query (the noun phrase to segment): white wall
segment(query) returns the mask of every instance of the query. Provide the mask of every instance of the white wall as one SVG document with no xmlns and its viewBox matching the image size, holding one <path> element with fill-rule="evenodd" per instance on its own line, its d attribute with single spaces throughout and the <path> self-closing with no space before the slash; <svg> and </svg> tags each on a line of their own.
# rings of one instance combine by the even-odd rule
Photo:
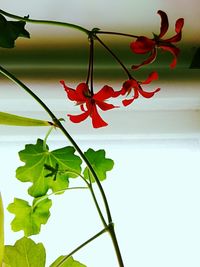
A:
<svg viewBox="0 0 200 267">
<path fill-rule="evenodd" d="M 200 200 L 199 189 L 200 184 L 199 179 L 200 172 L 199 167 L 200 146 L 199 140 L 141 140 L 118 142 L 96 141 L 91 143 L 80 141 L 80 145 L 85 151 L 90 145 L 95 149 L 104 148 L 107 152 L 107 156 L 115 160 L 115 166 L 112 172 L 108 175 L 108 179 L 103 183 L 110 205 L 126 267 L 166 267 L 189 266 L 198 267 L 200 263 L 199 257 L 200 239 L 199 223 L 200 225 L 199 204 Z M 80 241 L 84 241 L 102 228 L 88 191 L 64 193 L 65 195 L 52 197 L 53 201 L 52 215 L 46 226 L 42 227 L 41 234 L 33 239 L 44 243 L 47 250 L 47 267 L 59 254 L 65 254 L 78 245 Z M 24 148 L 23 142 L 17 144 L 1 142 L 1 155 L 0 185 L 4 201 L 5 207 L 16 197 L 27 198 L 24 193 L 28 185 L 18 182 L 15 178 L 15 168 L 21 164 L 17 159 L 17 151 Z M 104 266 L 117 267 L 109 235 L 104 236 L 75 255 L 77 259 L 90 266 L 100 267 Z M 6 244 L 14 243 L 22 234 L 11 232 L 9 225 L 12 215 L 5 211 L 6 223 Z M 66 144 L 54 142 L 49 145 L 52 149 Z"/>
</svg>

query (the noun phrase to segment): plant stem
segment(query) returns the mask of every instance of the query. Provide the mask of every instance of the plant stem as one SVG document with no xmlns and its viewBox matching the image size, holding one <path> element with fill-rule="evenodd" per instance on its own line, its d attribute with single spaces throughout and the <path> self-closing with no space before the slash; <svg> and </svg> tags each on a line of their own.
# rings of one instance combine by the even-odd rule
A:
<svg viewBox="0 0 200 267">
<path fill-rule="evenodd" d="M 128 75 L 129 79 L 132 79 L 132 77 L 130 73 L 123 63 L 122 62 L 113 52 L 98 36 L 96 36 L 96 38 L 103 47 L 110 53 L 121 66 L 124 70 L 127 75 Z"/>
<path fill-rule="evenodd" d="M 61 267 L 64 262 L 71 256 L 82 248 L 88 244 L 92 241 L 94 240 L 107 231 L 108 231 L 108 227 L 106 228 L 105 228 L 99 232 L 95 235 L 93 236 L 89 239 L 83 243 L 71 252 L 60 261 L 56 267 Z"/>
<path fill-rule="evenodd" d="M 44 151 L 48 150 L 47 147 L 47 143 L 46 145 L 47 141 L 47 140 L 49 136 L 54 128 L 54 126 L 51 126 L 48 131 L 44 139 L 43 144 L 43 149 Z"/>
<path fill-rule="evenodd" d="M 4 11 L 0 9 L 0 13 L 6 16 L 14 19 L 19 20 L 26 22 L 37 24 L 43 24 L 59 26 L 67 27 L 76 29 L 77 30 L 81 31 L 87 34 L 87 35 L 91 32 L 85 28 L 75 24 L 62 22 L 56 21 L 46 20 L 42 20 L 30 19 L 27 17 L 23 17 L 12 14 Z"/>
<path fill-rule="evenodd" d="M 57 191 L 49 194 L 47 195 L 45 195 L 36 200 L 32 207 L 33 211 L 37 205 L 44 200 L 53 195 L 59 194 L 63 193 L 68 190 L 78 190 L 87 189 L 88 191 L 88 187 L 70 187 L 60 190 Z"/>
<path fill-rule="evenodd" d="M 101 34 L 116 35 L 125 36 L 128 37 L 137 38 L 140 36 L 129 34 L 119 32 L 105 31 L 97 31 L 96 34 Z"/>
<path fill-rule="evenodd" d="M 112 218 L 110 210 L 106 196 L 102 186 L 92 166 L 82 151 L 74 140 L 71 136 L 66 130 L 60 121 L 39 97 L 36 95 L 24 84 L 13 75 L 2 67 L 1 65 L 0 68 L 0 72 L 15 83 L 21 87 L 35 99 L 43 108 L 50 116 L 55 124 L 63 133 L 71 143 L 78 153 L 83 160 L 86 164 L 93 177 L 96 182 L 102 197 L 103 201 L 105 207 L 108 220 L 108 225 L 110 225 L 114 222 L 112 222 Z M 118 259 L 119 265 L 120 267 L 124 267 L 121 255 L 117 241 L 114 230 L 114 228 L 111 228 L 112 231 L 108 230 L 110 232 L 113 242 L 116 254 Z"/>
<path fill-rule="evenodd" d="M 115 249 L 116 254 L 118 262 L 120 267 L 124 267 L 124 265 L 120 250 L 117 239 L 114 228 L 114 224 L 110 224 L 109 231 L 113 244 L 113 245 Z"/>
<path fill-rule="evenodd" d="M 104 226 L 105 227 L 107 227 L 107 224 L 104 218 L 100 208 L 97 200 L 93 189 L 92 184 L 90 184 L 89 187 L 89 189 L 93 198 L 95 205 L 97 209 L 99 215 Z"/>
<path fill-rule="evenodd" d="M 92 97 L 94 93 L 93 86 L 93 77 L 94 61 L 94 42 L 93 37 L 91 37 L 90 42 L 91 52 L 90 50 L 91 56 L 91 62 L 90 77 L 90 86 Z"/>
</svg>

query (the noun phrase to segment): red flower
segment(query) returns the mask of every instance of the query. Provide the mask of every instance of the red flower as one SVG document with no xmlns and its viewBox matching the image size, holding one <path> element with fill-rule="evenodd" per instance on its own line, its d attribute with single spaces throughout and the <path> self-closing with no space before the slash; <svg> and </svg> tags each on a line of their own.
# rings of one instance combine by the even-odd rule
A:
<svg viewBox="0 0 200 267">
<path fill-rule="evenodd" d="M 82 113 L 78 115 L 72 115 L 68 114 L 69 117 L 72 122 L 77 123 L 81 122 L 88 118 L 90 116 L 92 120 L 92 123 L 94 128 L 98 128 L 103 127 L 108 125 L 100 116 L 97 109 L 97 106 L 102 110 L 104 111 L 112 109 L 116 107 L 116 106 L 107 103 L 104 101 L 111 97 L 114 97 L 114 89 L 106 85 L 98 92 L 92 95 L 91 91 L 89 89 L 88 85 L 85 83 L 80 83 L 75 90 L 67 86 L 66 86 L 64 80 L 59 82 L 63 85 L 68 97 L 71 101 L 75 101 L 77 105 L 80 105 L 80 110 L 81 108 Z"/>
<path fill-rule="evenodd" d="M 140 64 L 136 66 L 132 66 L 133 69 L 137 69 L 142 66 L 153 62 L 155 59 L 157 55 L 157 48 L 161 48 L 162 50 L 171 52 L 171 53 L 174 57 L 173 61 L 171 62 L 170 67 L 173 68 L 176 66 L 178 54 L 179 54 L 180 50 L 174 45 L 171 43 L 175 43 L 181 40 L 182 36 L 182 29 L 184 24 L 184 20 L 183 18 L 179 18 L 176 22 L 175 27 L 176 34 L 172 37 L 165 40 L 161 38 L 167 33 L 169 25 L 168 20 L 167 14 L 160 10 L 157 13 L 159 14 L 161 18 L 161 22 L 160 33 L 159 35 L 154 34 L 154 38 L 152 39 L 142 36 L 138 37 L 136 41 L 132 42 L 130 45 L 132 51 L 137 54 L 145 54 L 149 52 L 151 52 L 149 56 L 145 61 Z"/>
<path fill-rule="evenodd" d="M 132 98 L 128 99 L 122 101 L 123 105 L 126 106 L 130 104 L 141 95 L 146 98 L 150 98 L 154 96 L 154 94 L 160 90 L 160 88 L 158 88 L 155 90 L 151 92 L 144 91 L 141 86 L 141 84 L 147 84 L 151 83 L 151 81 L 158 79 L 158 75 L 157 72 L 152 72 L 144 82 L 138 82 L 138 81 L 134 79 L 130 79 L 124 82 L 123 86 L 121 90 L 121 94 L 123 95 L 127 94 L 128 96 L 133 89 L 134 93 L 134 94 Z"/>
</svg>

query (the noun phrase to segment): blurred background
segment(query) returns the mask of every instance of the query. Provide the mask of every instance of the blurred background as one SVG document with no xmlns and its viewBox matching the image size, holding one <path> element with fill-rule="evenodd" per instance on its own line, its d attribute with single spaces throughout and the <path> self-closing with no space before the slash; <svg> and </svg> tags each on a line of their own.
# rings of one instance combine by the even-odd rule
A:
<svg viewBox="0 0 200 267">
<path fill-rule="evenodd" d="M 175 21 L 182 16 L 185 20 L 182 41 L 176 45 L 182 49 L 177 66 L 174 70 L 168 68 L 173 56 L 168 52 L 159 51 L 157 60 L 151 64 L 133 73 L 136 78 L 142 81 L 146 79 L 150 72 L 156 70 L 159 74 L 159 80 L 148 85 L 149 91 L 161 86 L 161 91 L 151 100 L 140 98 L 126 109 L 126 121 L 124 117 L 124 109 L 116 109 L 105 114 L 105 119 L 112 122 L 108 129 L 101 129 L 97 132 L 90 128 L 81 127 L 80 132 L 87 134 L 91 130 L 90 134 L 120 134 L 124 135 L 131 134 L 163 134 L 172 132 L 181 133 L 194 133 L 198 135 L 200 127 L 199 122 L 199 114 L 195 112 L 199 110 L 200 100 L 199 82 L 200 80 L 198 50 L 200 43 L 199 27 L 200 23 L 200 4 L 198 0 L 170 0 L 166 1 L 156 0 L 142 0 L 138 1 L 128 0 L 111 1 L 77 0 L 61 0 L 53 1 L 45 0 L 25 1 L 1 0 L 1 9 L 20 16 L 28 16 L 33 19 L 54 20 L 78 24 L 88 29 L 97 27 L 105 31 L 116 31 L 139 35 L 145 35 L 152 39 L 152 33 L 160 33 L 160 17 L 156 12 L 161 9 L 168 14 L 169 28 L 165 38 L 175 35 Z M 87 36 L 82 32 L 67 28 L 27 23 L 26 27 L 31 35 L 31 39 L 19 38 L 14 49 L 0 49 L 1 64 L 29 86 L 51 105 L 61 118 L 66 116 L 66 110 L 70 112 L 78 112 L 71 102 L 67 101 L 64 91 L 58 81 L 63 80 L 70 86 L 76 87 L 77 83 L 85 81 L 87 74 L 89 48 Z M 96 42 L 94 59 L 95 63 L 94 77 L 95 88 L 100 88 L 106 84 L 112 86 L 117 90 L 121 89 L 122 83 L 128 78 L 123 70 L 111 55 Z M 1 75 L 0 82 L 7 89 L 0 92 L 0 105 L 4 111 L 30 116 L 45 116 L 36 103 L 21 90 L 17 90 L 9 80 Z M 133 39 L 128 37 L 101 35 L 102 39 L 118 56 L 130 70 L 132 65 L 140 63 L 146 56 L 133 54 L 130 50 L 130 43 Z M 77 134 L 78 125 L 70 124 L 70 129 Z M 2 129 L 2 135 L 7 136 L 7 130 Z M 127 120 L 134 120 L 134 124 L 127 124 Z M 168 111 L 173 112 L 173 122 L 170 115 Z M 88 126 L 88 122 L 83 122 L 84 126 Z"/>
<path fill-rule="evenodd" d="M 129 0 L 109 1 L 77 0 L 71 1 L 59 0 L 55 1 L 43 0 L 41 1 L 37 0 L 28 2 L 23 0 L 17 1 L 1 0 L 1 9 L 22 16 L 29 16 L 34 19 L 38 19 L 55 20 L 77 24 L 89 29 L 97 27 L 105 31 L 116 31 L 139 35 L 144 35 L 151 38 L 153 32 L 158 34 L 160 29 L 160 16 L 156 13 L 160 9 L 166 12 L 169 18 L 169 30 L 166 37 L 174 36 L 175 20 L 184 16 L 185 22 L 183 33 L 183 38 L 180 45 L 181 49 L 181 54 L 178 63 L 178 67 L 190 67 L 195 53 L 200 44 L 199 26 L 200 24 L 200 4 L 198 0 L 186 1 L 188 0 L 171 0 L 167 1 L 155 0 L 147 0 L 135 1 Z M 88 46 L 87 38 L 85 34 L 73 29 L 43 25 L 34 25 L 28 23 L 26 27 L 31 34 L 31 40 L 19 38 L 15 49 L 0 49 L 1 63 L 8 67 L 18 75 L 34 79 L 44 78 L 49 79 L 71 78 L 75 79 L 85 78 L 87 68 Z M 114 79 L 124 79 L 124 73 L 111 56 L 97 44 L 95 52 L 95 62 L 98 67 L 95 72 L 95 77 L 99 79 L 103 76 L 109 80 Z M 129 46 L 132 39 L 127 37 L 107 36 L 103 35 L 102 38 L 119 56 L 129 67 L 140 62 L 143 57 L 135 55 L 130 52 Z M 170 63 L 172 57 L 167 53 L 159 53 L 158 59 L 150 66 L 144 68 L 145 72 L 148 68 L 157 68 Z M 182 76 L 177 69 L 177 74 Z M 140 78 L 140 71 L 137 72 Z M 20 62 L 20 68 L 18 63 L 15 62 Z"/>
</svg>

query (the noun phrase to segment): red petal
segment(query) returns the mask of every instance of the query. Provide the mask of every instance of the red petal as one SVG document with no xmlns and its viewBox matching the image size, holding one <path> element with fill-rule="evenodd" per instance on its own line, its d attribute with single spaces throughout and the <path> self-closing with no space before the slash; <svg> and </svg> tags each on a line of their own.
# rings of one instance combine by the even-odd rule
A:
<svg viewBox="0 0 200 267">
<path fill-rule="evenodd" d="M 123 87 L 121 91 L 122 91 L 122 95 L 124 95 L 126 93 L 130 93 L 130 92 L 134 86 L 137 85 L 137 81 L 135 85 L 134 81 L 135 80 L 129 79 L 131 80 L 128 80 L 123 83 Z"/>
<path fill-rule="evenodd" d="M 132 68 L 133 69 L 135 70 L 139 68 L 144 65 L 150 64 L 151 63 L 155 60 L 157 55 L 157 51 L 156 48 L 154 48 L 151 53 L 149 57 L 144 61 L 140 64 L 138 65 L 133 65 Z"/>
<path fill-rule="evenodd" d="M 67 86 L 66 85 L 64 81 L 62 80 L 59 82 L 63 85 L 68 97 L 71 101 L 76 101 L 77 103 L 81 103 L 86 101 L 87 99 L 85 95 L 87 92 L 87 95 L 89 90 L 87 84 L 83 83 L 81 83 L 77 86 L 76 90 L 73 89 Z"/>
<path fill-rule="evenodd" d="M 89 115 L 89 111 L 85 112 L 81 114 L 77 115 L 72 115 L 68 114 L 69 118 L 72 122 L 77 123 L 84 121 Z"/>
<path fill-rule="evenodd" d="M 163 41 L 168 42 L 177 42 L 181 40 L 182 36 L 182 30 L 184 23 L 184 19 L 181 18 L 176 21 L 175 30 L 177 34 L 172 37 L 165 40 Z"/>
<path fill-rule="evenodd" d="M 126 106 L 130 105 L 135 99 L 134 97 L 130 99 L 126 99 L 122 101 L 123 105 Z"/>
<path fill-rule="evenodd" d="M 155 46 L 155 41 L 146 37 L 142 36 L 141 36 L 139 37 L 138 37 L 136 41 L 132 42 L 131 41 L 130 47 L 132 51 L 133 52 L 137 54 L 144 54 L 151 51 Z"/>
<path fill-rule="evenodd" d="M 112 98 L 113 96 L 114 98 L 120 96 L 120 95 L 124 95 L 125 93 L 123 89 L 122 87 L 122 89 L 118 91 L 114 91 Z"/>
<path fill-rule="evenodd" d="M 137 81 L 135 80 L 127 80 L 123 85 L 123 86 L 126 85 L 124 86 L 128 85 L 129 87 L 128 93 L 129 95 L 131 89 L 132 90 L 134 91 L 134 95 L 133 98 L 127 100 L 127 99 L 122 101 L 123 105 L 126 106 L 130 104 L 136 99 L 139 97 L 139 91 L 138 93 L 139 86 Z"/>
<path fill-rule="evenodd" d="M 98 101 L 96 101 L 96 103 L 100 109 L 102 109 L 104 111 L 112 109 L 118 107 L 116 106 L 115 106 L 112 104 L 107 103 Z"/>
<path fill-rule="evenodd" d="M 112 97 L 114 95 L 114 91 L 112 87 L 105 85 L 100 91 L 94 94 L 93 98 L 94 100 L 103 101 L 107 99 Z"/>
<path fill-rule="evenodd" d="M 184 25 L 184 19 L 182 18 L 180 18 L 176 21 L 175 28 L 176 33 L 182 32 L 181 31 Z"/>
<path fill-rule="evenodd" d="M 176 66 L 177 62 L 177 57 L 180 51 L 180 49 L 176 47 L 171 45 L 172 46 L 167 46 L 161 45 L 163 46 L 160 46 L 163 50 L 168 51 L 173 54 L 174 58 L 170 65 L 171 68 L 174 68 Z"/>
<path fill-rule="evenodd" d="M 67 94 L 67 97 L 72 101 L 76 101 L 76 94 L 75 90 L 67 86 L 66 85 L 64 81 L 62 79 L 60 82 L 63 86 Z"/>
<path fill-rule="evenodd" d="M 98 128 L 103 127 L 108 125 L 100 116 L 95 105 L 93 107 L 92 113 L 90 115 L 92 119 L 92 123 L 94 128 Z"/>
<path fill-rule="evenodd" d="M 157 80 L 158 78 L 158 73 L 157 72 L 154 72 L 150 73 L 150 74 L 144 82 L 141 82 L 141 84 L 148 84 L 152 82 L 153 80 Z"/>
<path fill-rule="evenodd" d="M 161 19 L 161 24 L 159 38 L 162 38 L 165 34 L 167 31 L 169 26 L 167 14 L 163 11 L 159 10 L 157 13 L 160 15 Z"/>
<path fill-rule="evenodd" d="M 77 86 L 76 91 L 76 96 L 77 100 L 75 101 L 80 102 L 84 102 L 89 99 L 87 98 L 89 97 L 85 97 L 88 95 L 89 96 L 90 94 L 88 86 L 86 83 L 81 83 Z"/>
<path fill-rule="evenodd" d="M 142 87 L 138 87 L 140 88 L 138 89 L 140 94 L 144 97 L 146 98 L 150 98 L 153 97 L 156 92 L 160 91 L 160 88 L 158 88 L 155 90 L 151 92 L 147 92 L 142 89 Z"/>
</svg>

